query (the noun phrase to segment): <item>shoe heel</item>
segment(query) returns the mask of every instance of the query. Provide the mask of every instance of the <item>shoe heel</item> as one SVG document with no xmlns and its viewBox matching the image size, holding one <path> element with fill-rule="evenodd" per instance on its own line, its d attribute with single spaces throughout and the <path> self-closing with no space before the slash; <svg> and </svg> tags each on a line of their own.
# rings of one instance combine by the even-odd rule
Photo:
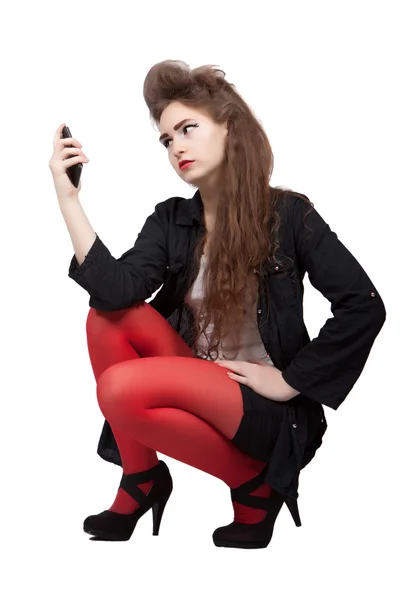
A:
<svg viewBox="0 0 400 600">
<path fill-rule="evenodd" d="M 301 523 L 298 506 L 297 500 L 292 498 L 286 497 L 285 497 L 284 501 L 286 504 L 297 527 L 299 527 L 302 525 Z"/>
<path fill-rule="evenodd" d="M 166 504 L 172 491 L 172 488 L 163 498 L 159 500 L 154 502 L 152 506 L 153 522 L 153 535 L 159 535 L 159 531 L 162 518 Z"/>
</svg>

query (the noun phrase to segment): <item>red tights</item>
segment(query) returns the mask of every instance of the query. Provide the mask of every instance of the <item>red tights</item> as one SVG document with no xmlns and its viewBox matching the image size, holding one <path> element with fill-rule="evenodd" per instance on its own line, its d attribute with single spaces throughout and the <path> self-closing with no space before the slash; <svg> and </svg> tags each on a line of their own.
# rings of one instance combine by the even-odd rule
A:
<svg viewBox="0 0 400 600">
<path fill-rule="evenodd" d="M 145 301 L 128 309 L 105 312 L 90 308 L 86 326 L 89 354 L 97 386 L 97 398 L 102 413 L 111 426 L 120 454 L 124 473 L 128 474 L 149 469 L 158 463 L 157 451 L 217 477 L 233 488 L 256 476 L 266 464 L 243 453 L 230 441 L 236 433 L 243 414 L 242 396 L 239 385 L 227 376 L 227 370 L 210 361 L 197 359 L 189 347 L 167 321 Z M 265 511 L 233 502 L 234 520 L 243 523 L 256 523 L 264 518 Z M 109 510 L 121 513 L 132 513 L 139 504 L 121 488 Z M 264 484 L 252 494 L 268 498 L 271 488 Z M 146 493 L 151 489 L 152 482 L 138 486 Z"/>
</svg>

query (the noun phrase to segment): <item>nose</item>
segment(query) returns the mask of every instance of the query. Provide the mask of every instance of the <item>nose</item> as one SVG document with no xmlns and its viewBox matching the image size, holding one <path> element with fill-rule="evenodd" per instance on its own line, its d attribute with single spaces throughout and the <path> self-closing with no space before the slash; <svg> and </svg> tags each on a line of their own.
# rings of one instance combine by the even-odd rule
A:
<svg viewBox="0 0 400 600">
<path fill-rule="evenodd" d="M 186 149 L 185 148 L 182 144 L 178 143 L 174 143 L 173 152 L 173 156 L 178 160 L 186 153 Z"/>
</svg>

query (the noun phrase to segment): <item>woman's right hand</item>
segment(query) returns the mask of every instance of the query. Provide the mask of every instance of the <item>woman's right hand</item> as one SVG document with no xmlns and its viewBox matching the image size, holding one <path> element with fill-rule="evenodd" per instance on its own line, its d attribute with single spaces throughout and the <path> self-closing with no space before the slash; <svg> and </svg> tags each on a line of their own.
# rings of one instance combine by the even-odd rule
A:
<svg viewBox="0 0 400 600">
<path fill-rule="evenodd" d="M 53 142 L 53 154 L 49 162 L 49 167 L 52 173 L 58 199 L 62 198 L 76 196 L 81 188 L 81 181 L 77 189 L 73 184 L 66 173 L 68 168 L 76 164 L 90 161 L 82 151 L 82 145 L 74 138 L 62 138 L 61 135 L 65 123 L 62 123 L 56 130 Z M 73 145 L 74 147 L 68 148 L 67 145 Z M 70 155 L 75 155 L 68 158 L 66 158 Z"/>
</svg>

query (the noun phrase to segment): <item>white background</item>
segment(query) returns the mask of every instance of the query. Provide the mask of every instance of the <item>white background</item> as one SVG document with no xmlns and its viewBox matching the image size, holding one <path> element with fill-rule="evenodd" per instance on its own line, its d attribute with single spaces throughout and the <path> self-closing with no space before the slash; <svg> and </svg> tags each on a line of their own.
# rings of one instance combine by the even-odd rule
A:
<svg viewBox="0 0 400 600">
<path fill-rule="evenodd" d="M 11 600 L 29 597 L 46 599 L 175 598 L 280 598 L 398 598 L 399 589 L 395 571 L 399 529 L 398 461 L 399 401 L 398 379 L 399 299 L 398 277 L 399 125 L 397 2 L 336 1 L 224 2 L 69 2 L 14 2 L 1 10 L 2 93 L 0 110 L 2 302 L 1 449 L 2 491 L 1 497 L 2 597 Z M 141 519 L 129 543 L 92 542 L 82 529 L 83 518 L 108 508 L 114 499 L 122 470 L 100 459 L 95 452 L 103 421 L 97 402 L 95 382 L 87 352 L 85 332 L 89 295 L 66 275 L 74 251 L 58 205 L 49 166 L 55 129 L 65 121 L 91 161 L 84 166 L 80 199 L 93 227 L 116 258 L 132 245 L 155 204 L 176 194 L 189 198 L 195 192 L 176 176 L 152 126 L 142 94 L 143 79 L 153 64 L 166 59 L 183 59 L 193 68 L 207 63 L 220 66 L 261 120 L 272 145 L 276 163 L 271 182 L 305 193 L 342 241 L 364 267 L 385 302 L 388 317 L 359 380 L 337 412 L 327 408 L 328 431 L 314 461 L 300 474 L 299 503 L 303 526 L 297 529 L 285 506 L 278 518 L 272 540 L 267 550 L 216 549 L 211 540 L 214 528 L 230 523 L 233 515 L 228 487 L 218 479 L 160 454 L 170 467 L 175 486 L 157 538 L 151 535 L 151 512 Z M 312 338 L 331 315 L 329 303 L 310 285 L 306 275 L 305 320 Z"/>
</svg>

